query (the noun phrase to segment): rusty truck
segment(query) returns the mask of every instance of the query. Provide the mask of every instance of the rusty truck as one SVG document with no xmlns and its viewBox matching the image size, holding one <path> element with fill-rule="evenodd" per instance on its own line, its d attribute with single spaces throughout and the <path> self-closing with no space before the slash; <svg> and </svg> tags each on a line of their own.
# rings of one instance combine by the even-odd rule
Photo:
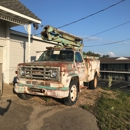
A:
<svg viewBox="0 0 130 130">
<path fill-rule="evenodd" d="M 32 95 L 46 96 L 63 99 L 65 105 L 71 105 L 75 104 L 78 98 L 78 93 L 85 89 L 89 88 L 90 89 L 96 89 L 97 87 L 98 78 L 100 75 L 100 62 L 99 57 L 90 56 L 84 55 L 82 51 L 83 45 L 83 39 L 77 36 L 68 33 L 51 26 L 47 25 L 47 27 L 46 25 L 41 33 L 41 36 L 43 40 L 52 41 L 56 43 L 56 45 L 52 47 L 46 47 L 46 49 L 42 54 L 37 61 L 33 62 L 23 63 L 19 63 L 17 67 L 17 83 L 15 83 L 14 89 L 18 96 L 22 99 L 28 99 L 32 97 Z"/>
</svg>

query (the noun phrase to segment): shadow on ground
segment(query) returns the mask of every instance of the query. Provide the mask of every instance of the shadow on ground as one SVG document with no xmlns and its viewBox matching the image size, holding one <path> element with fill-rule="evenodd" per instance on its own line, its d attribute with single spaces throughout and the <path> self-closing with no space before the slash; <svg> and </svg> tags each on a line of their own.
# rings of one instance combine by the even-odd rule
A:
<svg viewBox="0 0 130 130">
<path fill-rule="evenodd" d="M 2 115 L 3 116 L 9 109 L 12 102 L 10 99 L 8 101 L 7 99 L 8 105 L 7 104 L 6 108 L 4 108 L 0 107 L 0 115 Z"/>
</svg>

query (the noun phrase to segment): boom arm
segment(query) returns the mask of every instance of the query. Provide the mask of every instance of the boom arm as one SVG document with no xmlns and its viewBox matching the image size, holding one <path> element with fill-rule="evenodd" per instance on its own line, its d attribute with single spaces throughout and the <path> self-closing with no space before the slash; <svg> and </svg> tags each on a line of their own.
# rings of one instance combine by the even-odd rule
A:
<svg viewBox="0 0 130 130">
<path fill-rule="evenodd" d="M 83 39 L 79 37 L 73 35 L 65 32 L 53 27 L 48 25 L 47 27 L 46 25 L 41 33 L 42 39 L 45 40 L 54 41 L 58 43 L 62 43 L 64 47 L 65 46 L 69 46 L 74 47 L 74 46 L 78 47 L 82 47 L 83 44 L 82 43 Z"/>
</svg>

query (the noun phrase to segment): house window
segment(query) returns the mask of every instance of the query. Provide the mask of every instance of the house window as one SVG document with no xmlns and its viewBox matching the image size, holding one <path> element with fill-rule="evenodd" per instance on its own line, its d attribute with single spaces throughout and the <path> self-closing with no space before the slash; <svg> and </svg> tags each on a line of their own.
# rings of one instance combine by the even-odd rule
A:
<svg viewBox="0 0 130 130">
<path fill-rule="evenodd" d="M 130 63 L 128 66 L 128 71 L 130 71 Z"/>
</svg>

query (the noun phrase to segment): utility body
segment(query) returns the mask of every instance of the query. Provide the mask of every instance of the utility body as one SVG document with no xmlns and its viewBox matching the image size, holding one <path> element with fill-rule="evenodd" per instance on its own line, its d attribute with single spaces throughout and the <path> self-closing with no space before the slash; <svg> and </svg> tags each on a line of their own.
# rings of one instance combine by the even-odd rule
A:
<svg viewBox="0 0 130 130">
<path fill-rule="evenodd" d="M 49 96 L 52 97 L 63 99 L 65 104 L 68 105 L 72 105 L 76 103 L 78 96 L 78 92 L 80 92 L 84 89 L 90 88 L 91 89 L 95 89 L 97 86 L 97 78 L 99 77 L 100 73 L 100 61 L 98 57 L 83 55 L 82 49 L 83 45 L 83 39 L 81 38 L 57 29 L 51 26 L 45 26 L 42 32 L 41 33 L 43 40 L 52 41 L 54 41 L 57 45 L 53 47 L 47 47 L 46 49 L 37 61 L 28 63 L 22 63 L 18 64 L 17 71 L 17 76 L 18 78 L 14 88 L 15 91 L 20 98 L 25 99 L 32 97 L 31 95 Z"/>
</svg>

